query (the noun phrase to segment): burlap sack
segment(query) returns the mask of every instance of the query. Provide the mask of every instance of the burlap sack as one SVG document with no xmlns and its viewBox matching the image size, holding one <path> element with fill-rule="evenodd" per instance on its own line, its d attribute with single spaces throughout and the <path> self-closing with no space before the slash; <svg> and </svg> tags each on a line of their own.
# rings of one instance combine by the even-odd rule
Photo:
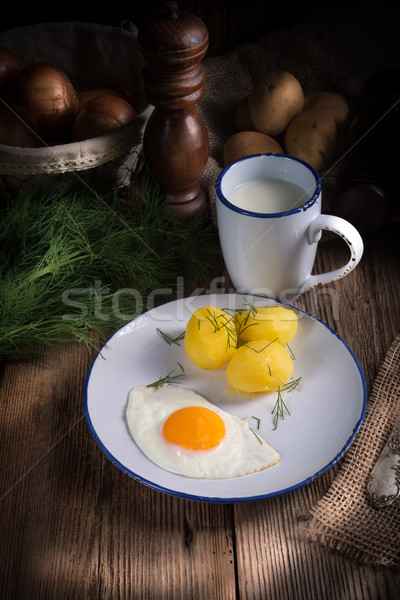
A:
<svg viewBox="0 0 400 600">
<path fill-rule="evenodd" d="M 368 565 L 400 567 L 400 500 L 396 501 L 393 505 L 379 509 L 373 507 L 366 495 L 366 488 L 369 476 L 400 414 L 400 336 L 398 336 L 390 347 L 376 379 L 367 406 L 366 417 L 350 449 L 345 455 L 340 471 L 328 491 L 311 510 L 308 526 L 301 530 L 308 540 L 318 542 L 332 549 L 337 550 Z"/>
</svg>

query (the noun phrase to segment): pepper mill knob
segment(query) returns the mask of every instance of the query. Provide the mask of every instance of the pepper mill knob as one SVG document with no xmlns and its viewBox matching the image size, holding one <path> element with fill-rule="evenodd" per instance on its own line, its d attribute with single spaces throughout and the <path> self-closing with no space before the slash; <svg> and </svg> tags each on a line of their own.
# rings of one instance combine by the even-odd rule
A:
<svg viewBox="0 0 400 600">
<path fill-rule="evenodd" d="M 205 73 L 201 62 L 208 50 L 208 33 L 206 27 L 200 18 L 188 12 L 178 10 L 178 2 L 164 2 L 162 11 L 148 20 L 138 34 L 138 40 L 145 62 L 143 73 L 143 85 L 148 102 L 155 107 L 148 121 L 144 132 L 143 145 L 144 157 L 151 165 L 166 197 L 168 205 L 174 215 L 181 221 L 189 221 L 202 210 L 207 196 L 198 182 L 208 160 L 209 146 L 207 129 L 195 106 L 205 95 Z"/>
</svg>

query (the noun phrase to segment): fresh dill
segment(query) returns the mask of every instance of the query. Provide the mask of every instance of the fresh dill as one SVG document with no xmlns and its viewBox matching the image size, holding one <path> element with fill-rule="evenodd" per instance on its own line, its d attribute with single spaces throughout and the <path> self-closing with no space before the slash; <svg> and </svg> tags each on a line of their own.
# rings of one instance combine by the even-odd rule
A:
<svg viewBox="0 0 400 600">
<path fill-rule="evenodd" d="M 176 345 L 180 346 L 179 341 L 183 340 L 185 335 L 185 332 L 183 332 L 176 337 L 172 339 L 169 335 L 157 328 L 156 330 L 160 335 L 164 341 L 168 343 L 168 345 L 176 344 Z"/>
<path fill-rule="evenodd" d="M 290 346 L 288 345 L 290 344 L 286 344 L 287 348 L 288 348 L 288 352 L 292 360 L 295 360 L 295 356 Z"/>
<path fill-rule="evenodd" d="M 238 334 L 242 335 L 247 328 L 252 327 L 259 325 L 259 323 L 255 322 L 249 324 L 248 322 L 251 317 L 255 320 L 257 313 L 257 308 L 254 303 L 246 298 L 243 298 L 244 303 L 248 306 L 247 310 L 243 308 L 238 309 L 234 309 L 232 312 L 234 313 L 236 322 L 239 328 Z M 246 310 L 246 314 L 242 322 L 236 318 L 237 314 L 241 315 Z M 228 309 L 225 310 L 229 313 Z"/>
<path fill-rule="evenodd" d="M 227 343 L 226 352 L 232 347 L 236 347 L 237 341 L 237 331 L 235 326 L 234 319 L 231 315 L 227 315 L 221 314 L 217 316 L 216 314 L 212 312 L 208 309 L 208 314 L 206 317 L 211 324 L 214 328 L 214 332 L 220 331 L 224 329 L 227 335 Z"/>
<path fill-rule="evenodd" d="M 262 444 L 263 444 L 262 440 L 261 439 L 254 430 L 250 427 L 249 428 L 250 430 L 255 436 L 261 445 Z"/>
<path fill-rule="evenodd" d="M 257 424 L 257 430 L 259 430 L 260 426 L 260 421 L 262 421 L 258 418 L 254 416 L 250 417 L 255 420 L 256 420 Z"/>
<path fill-rule="evenodd" d="M 147 385 L 146 387 L 157 387 L 163 384 L 170 384 L 175 383 L 179 384 L 182 382 L 179 380 L 186 376 L 182 373 L 174 375 L 176 369 L 172 369 L 166 376 L 162 377 L 161 377 L 156 381 Z"/>
<path fill-rule="evenodd" d="M 256 318 L 257 312 L 257 308 L 255 305 L 255 303 L 245 298 L 243 300 L 248 307 L 247 312 L 247 314 L 243 322 L 243 325 L 246 326 L 250 317 L 255 318 Z"/>
<path fill-rule="evenodd" d="M 0 214 L 0 358 L 40 357 L 44 345 L 57 346 L 69 341 L 83 342 L 90 348 L 99 349 L 110 335 L 145 309 L 148 295 L 155 289 L 170 289 L 171 293 L 163 301 L 176 299 L 178 276 L 193 279 L 201 279 L 211 274 L 220 251 L 216 228 L 208 212 L 184 225 L 161 208 L 166 201 L 150 169 L 145 166 L 137 189 L 125 191 L 113 182 L 91 184 L 90 188 L 66 180 L 56 185 L 29 190 L 22 188 L 4 201 Z"/>
<path fill-rule="evenodd" d="M 294 390 L 299 384 L 302 378 L 303 377 L 300 377 L 295 380 L 292 380 L 288 382 L 281 387 L 281 391 L 285 391 L 290 392 Z"/>
<path fill-rule="evenodd" d="M 285 403 L 282 396 L 280 386 L 278 386 L 278 394 L 276 402 L 272 411 L 273 416 L 274 414 L 273 423 L 273 430 L 276 430 L 278 425 L 279 419 L 284 419 L 285 411 L 290 416 L 290 412 Z"/>
<path fill-rule="evenodd" d="M 270 341 L 264 346 L 258 350 L 248 344 L 244 344 L 244 346 L 248 347 L 249 349 L 258 354 L 262 352 L 272 344 L 278 340 L 280 338 L 275 338 L 275 339 Z"/>
</svg>

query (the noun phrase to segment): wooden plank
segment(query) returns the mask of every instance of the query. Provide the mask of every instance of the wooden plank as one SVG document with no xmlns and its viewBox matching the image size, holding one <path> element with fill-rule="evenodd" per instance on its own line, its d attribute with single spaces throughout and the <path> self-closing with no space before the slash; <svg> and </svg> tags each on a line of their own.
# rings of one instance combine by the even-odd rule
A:
<svg viewBox="0 0 400 600">
<path fill-rule="evenodd" d="M 315 544 L 305 542 L 300 534 L 298 525 L 308 512 L 308 508 L 325 492 L 336 471 L 337 466 L 304 488 L 281 497 L 255 503 L 235 506 L 235 520 L 239 599 L 268 599 L 305 598 L 309 600 L 353 598 L 371 600 L 381 597 L 395 598 L 400 585 L 400 573 L 387 570 L 368 568 Z M 378 233 L 366 240 L 364 258 L 355 271 L 346 278 L 331 285 L 334 292 L 327 303 L 327 296 L 322 289 L 312 291 L 300 298 L 296 304 L 310 311 L 329 325 L 350 345 L 362 367 L 369 387 L 389 346 L 399 329 L 400 301 L 400 276 L 399 272 L 400 250 L 396 229 Z M 316 270 L 321 271 L 337 268 L 347 260 L 347 255 L 341 243 L 328 241 L 318 251 Z"/>
<path fill-rule="evenodd" d="M 151 489 L 118 473 L 112 465 L 105 464 L 102 485 L 107 487 L 110 500 L 104 508 L 102 517 L 100 579 L 100 598 L 131 598 L 147 600 L 196 598 L 200 599 L 215 598 L 230 600 L 236 597 L 234 564 L 233 560 L 232 507 L 191 501 L 173 497 Z"/>
<path fill-rule="evenodd" d="M 1 418 L 0 423 L 1 455 L 0 473 L 1 491 L 0 529 L 0 575 L 2 598 L 95 598 L 99 549 L 97 513 L 98 491 L 100 487 L 101 459 L 93 450 L 94 445 L 88 434 L 83 412 L 83 387 L 90 358 L 84 348 L 72 345 L 67 353 L 52 349 L 45 352 L 46 364 L 22 363 L 6 365 L 0 393 Z"/>
</svg>

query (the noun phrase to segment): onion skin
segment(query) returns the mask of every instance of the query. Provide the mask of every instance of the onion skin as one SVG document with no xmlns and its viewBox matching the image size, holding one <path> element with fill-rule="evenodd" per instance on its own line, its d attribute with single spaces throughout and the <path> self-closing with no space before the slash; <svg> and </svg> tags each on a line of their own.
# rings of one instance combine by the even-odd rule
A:
<svg viewBox="0 0 400 600">
<path fill-rule="evenodd" d="M 87 89 L 80 92 L 79 97 L 79 107 L 82 108 L 91 100 L 102 96 L 109 95 L 115 96 L 123 98 L 127 100 L 121 93 L 116 90 L 109 88 L 90 88 L 92 89 Z"/>
<path fill-rule="evenodd" d="M 6 48 L 0 45 L 0 90 L 6 87 L 9 82 L 24 68 L 25 64 L 13 52 Z"/>
<path fill-rule="evenodd" d="M 92 138 L 109 132 L 119 128 L 132 120 L 137 114 L 134 108 L 125 100 L 117 96 L 107 95 L 91 99 L 87 103 L 79 112 L 72 126 L 72 141 L 74 142 Z"/>
<path fill-rule="evenodd" d="M 64 71 L 56 67 L 42 63 L 31 63 L 19 72 L 13 80 L 7 90 L 7 99 L 25 108 L 38 125 L 40 133 L 43 138 L 53 139 L 65 135 L 70 128 L 78 110 L 78 101 L 76 92 L 70 80 Z"/>
<path fill-rule="evenodd" d="M 35 122 L 26 110 L 19 106 L 11 103 L 7 104 L 0 102 L 0 144 L 29 148 L 35 148 L 43 146 L 39 134 L 39 128 Z"/>
</svg>

